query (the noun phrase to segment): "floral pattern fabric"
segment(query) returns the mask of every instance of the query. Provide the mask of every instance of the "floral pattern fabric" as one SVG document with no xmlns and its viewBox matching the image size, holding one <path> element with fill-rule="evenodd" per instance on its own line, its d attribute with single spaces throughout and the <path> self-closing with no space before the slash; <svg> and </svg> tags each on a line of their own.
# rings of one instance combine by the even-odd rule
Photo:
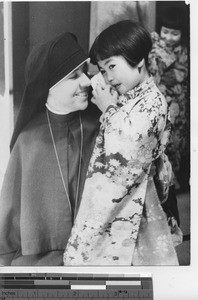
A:
<svg viewBox="0 0 198 300">
<path fill-rule="evenodd" d="M 155 193 L 145 215 L 145 199 L 147 199 L 148 191 L 154 189 L 153 172 L 152 164 L 161 157 L 165 157 L 164 153 L 170 132 L 167 110 L 167 104 L 163 96 L 155 85 L 152 77 L 139 86 L 120 97 L 118 105 L 110 105 L 102 116 L 100 129 L 89 166 L 81 203 L 64 256 L 64 265 L 124 265 L 141 264 L 140 248 L 143 253 L 148 253 L 149 245 L 138 247 L 138 242 L 142 226 L 143 214 L 148 224 L 153 237 L 157 231 L 157 240 L 153 239 L 153 259 L 148 261 L 147 264 L 178 264 L 178 262 L 167 223 L 166 217 L 161 208 L 159 200 Z M 149 212 L 154 204 L 152 202 L 156 197 L 155 218 L 148 220 Z M 168 250 L 165 254 L 158 250 L 162 239 Z M 146 236 L 147 242 L 150 236 Z"/>
<path fill-rule="evenodd" d="M 176 178 L 181 170 L 181 160 L 185 158 L 189 157 L 189 104 L 188 79 L 188 57 L 187 48 L 181 45 L 173 47 L 167 47 L 164 40 L 155 32 L 151 33 L 153 44 L 152 50 L 149 55 L 149 70 L 155 80 L 155 82 L 160 90 L 164 95 L 168 104 L 170 112 L 170 118 L 173 128 L 170 141 L 166 151 L 172 164 Z"/>
</svg>

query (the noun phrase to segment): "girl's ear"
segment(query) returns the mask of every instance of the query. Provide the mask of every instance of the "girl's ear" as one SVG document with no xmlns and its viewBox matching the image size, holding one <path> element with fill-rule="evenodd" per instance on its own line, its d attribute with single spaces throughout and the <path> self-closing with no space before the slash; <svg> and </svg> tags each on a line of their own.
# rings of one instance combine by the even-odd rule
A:
<svg viewBox="0 0 198 300">
<path fill-rule="evenodd" d="M 139 75 L 141 72 L 141 70 L 144 64 L 144 57 L 138 64 L 138 66 L 137 64 Z"/>
</svg>

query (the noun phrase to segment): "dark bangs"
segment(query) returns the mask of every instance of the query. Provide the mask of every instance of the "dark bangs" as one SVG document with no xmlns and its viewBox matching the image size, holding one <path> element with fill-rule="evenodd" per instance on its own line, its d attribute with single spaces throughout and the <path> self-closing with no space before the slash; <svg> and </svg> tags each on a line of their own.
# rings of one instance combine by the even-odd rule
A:
<svg viewBox="0 0 198 300">
<path fill-rule="evenodd" d="M 120 45 L 118 43 L 118 38 L 117 40 L 115 33 L 111 34 L 106 30 L 101 33 L 95 40 L 90 50 L 89 55 L 92 64 L 97 65 L 97 63 L 99 60 L 103 60 L 113 56 L 123 55 L 123 51 L 120 49 Z M 111 28 L 108 28 L 108 31 L 111 31 Z"/>
<path fill-rule="evenodd" d="M 110 26 L 102 32 L 99 35 L 95 40 L 90 50 L 89 54 L 92 64 L 96 65 L 99 60 L 103 60 L 108 58 L 112 56 L 123 56 L 130 65 L 134 67 L 144 58 L 147 65 L 148 54 L 151 49 L 152 45 L 150 34 L 140 25 L 129 20 L 125 20 L 117 23 Z"/>
<path fill-rule="evenodd" d="M 123 36 L 123 33 L 121 29 L 117 24 L 113 24 L 106 29 L 102 32 L 99 35 L 95 40 L 90 50 L 89 55 L 92 64 L 97 65 L 98 61 L 106 59 L 112 56 L 122 56 L 127 60 L 129 64 L 133 66 L 133 67 L 137 65 L 139 61 L 134 60 L 133 57 L 134 57 L 133 52 L 131 48 L 131 41 L 128 37 L 126 33 Z"/>
</svg>

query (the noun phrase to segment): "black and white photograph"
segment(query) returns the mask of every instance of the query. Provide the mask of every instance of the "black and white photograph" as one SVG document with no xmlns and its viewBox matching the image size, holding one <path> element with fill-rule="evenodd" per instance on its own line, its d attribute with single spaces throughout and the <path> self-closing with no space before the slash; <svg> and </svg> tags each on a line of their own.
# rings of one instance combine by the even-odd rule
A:
<svg viewBox="0 0 198 300">
<path fill-rule="evenodd" d="M 112 2 L 56 2 L 24 2 L 2 3 L 1 18 L 9 16 L 7 48 L 1 48 L 1 64 L 9 64 L 9 74 L 1 73 L 1 98 L 3 125 L 2 136 L 5 141 L 1 156 L 2 166 L 1 221 L 1 249 L 2 265 L 62 265 L 63 261 L 67 265 L 188 265 L 190 261 L 189 195 L 190 165 L 190 149 L 189 36 L 189 8 L 183 1 L 167 3 L 142 1 Z M 99 70 L 105 80 L 102 84 L 98 81 L 93 89 L 92 83 Z M 116 64 L 119 72 L 113 75 Z M 89 67 L 89 63 L 95 65 L 95 69 Z M 8 88 L 9 99 L 4 91 Z M 10 153 L 6 151 L 9 143 Z"/>
<path fill-rule="evenodd" d="M 61 272 L 70 267 L 128 267 L 132 268 L 145 267 L 147 271 L 169 267 L 173 270 L 192 267 L 192 172 L 192 115 L 191 29 L 191 3 L 185 1 L 3 1 L 0 4 L 0 271 L 16 269 L 20 267 L 58 267 Z"/>
</svg>

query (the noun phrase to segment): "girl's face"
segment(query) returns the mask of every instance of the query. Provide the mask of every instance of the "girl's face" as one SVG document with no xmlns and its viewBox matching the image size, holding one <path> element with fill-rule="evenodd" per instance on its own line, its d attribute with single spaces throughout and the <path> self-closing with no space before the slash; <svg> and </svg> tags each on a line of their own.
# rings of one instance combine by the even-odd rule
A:
<svg viewBox="0 0 198 300">
<path fill-rule="evenodd" d="M 98 67 L 104 78 L 106 83 L 111 85 L 114 89 L 115 88 L 119 95 L 120 94 L 124 94 L 138 85 L 145 80 L 143 72 L 139 73 L 138 68 L 138 66 L 134 67 L 130 66 L 123 56 L 112 56 L 112 57 L 102 60 L 98 61 Z"/>
<path fill-rule="evenodd" d="M 84 72 L 87 65 L 85 63 L 79 67 L 72 72 L 69 76 L 67 76 L 50 89 L 50 93 L 51 97 L 49 98 L 51 102 L 52 103 L 49 103 L 51 107 L 58 111 L 67 111 L 74 112 L 72 111 L 82 110 L 86 109 L 86 108 L 88 104 L 88 89 L 90 85 L 90 80 Z"/>
<path fill-rule="evenodd" d="M 161 38 L 166 42 L 167 46 L 175 46 L 179 44 L 181 40 L 181 30 L 174 29 L 168 28 L 164 26 L 162 26 L 160 34 Z"/>
</svg>

